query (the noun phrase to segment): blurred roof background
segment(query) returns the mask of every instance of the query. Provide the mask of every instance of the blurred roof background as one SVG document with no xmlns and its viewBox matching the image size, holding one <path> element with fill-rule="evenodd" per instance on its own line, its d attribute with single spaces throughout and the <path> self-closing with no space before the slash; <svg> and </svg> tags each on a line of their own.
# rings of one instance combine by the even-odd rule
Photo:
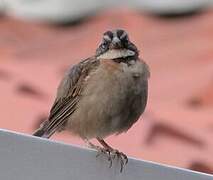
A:
<svg viewBox="0 0 213 180">
<path fill-rule="evenodd" d="M 5 1 L 1 0 L 0 4 L 2 15 L 0 19 L 0 86 L 1 90 L 0 99 L 0 128 L 8 129 L 31 134 L 47 116 L 54 99 L 57 86 L 65 71 L 68 67 L 93 54 L 100 41 L 102 33 L 109 29 L 122 28 L 126 29 L 130 37 L 140 50 L 140 56 L 149 64 L 151 71 L 149 98 L 146 112 L 136 124 L 125 134 L 110 137 L 106 139 L 114 146 L 131 156 L 209 173 L 213 173 L 213 115 L 213 12 L 211 7 L 212 1 L 193 0 L 183 1 L 168 0 L 164 1 L 148 1 L 136 0 L 131 2 L 126 0 L 124 5 L 121 1 L 111 2 L 113 1 L 90 0 L 87 5 L 83 0 L 67 0 L 59 1 L 55 0 L 31 1 L 11 0 Z M 81 140 L 66 133 L 55 134 L 53 139 L 83 145 Z"/>
</svg>

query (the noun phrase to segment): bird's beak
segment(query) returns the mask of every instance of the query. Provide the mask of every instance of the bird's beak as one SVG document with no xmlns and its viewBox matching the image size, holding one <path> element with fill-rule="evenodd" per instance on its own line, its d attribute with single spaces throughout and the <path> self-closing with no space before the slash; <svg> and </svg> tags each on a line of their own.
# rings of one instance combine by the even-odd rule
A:
<svg viewBox="0 0 213 180">
<path fill-rule="evenodd" d="M 111 44 L 113 46 L 111 47 L 116 49 L 117 48 L 121 48 L 121 42 L 119 38 L 118 37 L 114 37 Z"/>
</svg>

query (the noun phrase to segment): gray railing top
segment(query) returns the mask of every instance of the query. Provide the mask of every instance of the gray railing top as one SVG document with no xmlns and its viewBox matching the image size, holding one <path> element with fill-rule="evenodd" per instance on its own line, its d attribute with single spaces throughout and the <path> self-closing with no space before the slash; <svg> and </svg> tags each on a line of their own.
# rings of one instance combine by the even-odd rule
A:
<svg viewBox="0 0 213 180">
<path fill-rule="evenodd" d="M 88 149 L 65 144 L 18 133 L 5 130 L 0 130 L 0 179 L 3 180 L 85 180 L 93 180 L 97 179 L 106 180 L 180 180 L 213 180 L 213 176 L 184 169 L 162 165 L 155 163 L 130 158 L 129 162 L 121 174 L 119 171 L 119 163 L 115 160 L 111 169 L 105 156 L 100 156 L 96 159 L 96 152 Z"/>
</svg>

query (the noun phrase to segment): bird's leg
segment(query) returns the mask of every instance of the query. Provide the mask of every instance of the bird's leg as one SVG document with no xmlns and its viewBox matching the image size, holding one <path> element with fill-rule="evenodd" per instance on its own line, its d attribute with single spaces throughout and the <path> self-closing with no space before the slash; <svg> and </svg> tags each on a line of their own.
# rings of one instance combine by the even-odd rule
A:
<svg viewBox="0 0 213 180">
<path fill-rule="evenodd" d="M 98 157 L 101 153 L 108 154 L 110 156 L 109 152 L 104 148 L 103 148 L 92 143 L 87 139 L 84 139 L 84 141 L 87 145 L 89 147 L 98 151 L 98 154 L 95 156 Z M 111 161 L 110 159 L 109 161 Z"/>
<path fill-rule="evenodd" d="M 107 150 L 105 151 L 108 151 L 111 156 L 111 154 L 115 156 L 114 157 L 113 160 L 117 155 L 117 157 L 120 161 L 121 167 L 120 172 L 122 172 L 124 165 L 126 165 L 128 163 L 128 159 L 126 155 L 123 153 L 113 148 L 106 143 L 103 139 L 97 138 L 98 142 Z M 112 164 L 112 159 L 111 162 Z"/>
<path fill-rule="evenodd" d="M 96 149 L 97 150 L 101 148 L 100 146 L 95 145 L 88 140 L 89 139 L 84 139 L 84 141 L 87 145 L 89 147 L 93 149 Z"/>
</svg>

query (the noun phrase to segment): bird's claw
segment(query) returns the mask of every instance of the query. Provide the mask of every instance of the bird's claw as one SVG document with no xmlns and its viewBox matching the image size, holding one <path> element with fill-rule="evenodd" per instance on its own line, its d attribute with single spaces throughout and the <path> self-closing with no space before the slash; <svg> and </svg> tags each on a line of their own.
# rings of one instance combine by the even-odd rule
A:
<svg viewBox="0 0 213 180">
<path fill-rule="evenodd" d="M 98 152 L 96 156 L 97 157 L 98 157 L 102 154 L 106 154 L 108 158 L 107 159 L 110 163 L 109 168 L 113 167 L 112 166 L 112 163 L 113 159 L 111 155 L 111 151 L 108 149 L 103 148 L 99 147 L 97 148 L 96 148 Z"/>
<path fill-rule="evenodd" d="M 114 150 L 115 157 L 116 155 L 119 161 L 120 159 L 120 172 L 122 172 L 124 167 L 128 162 L 128 157 L 123 153 L 117 150 Z"/>
<path fill-rule="evenodd" d="M 117 150 L 111 149 L 101 148 L 98 150 L 98 154 L 95 156 L 97 157 L 101 155 L 103 152 L 103 154 L 107 154 L 108 158 L 108 160 L 110 163 L 109 168 L 113 167 L 112 166 L 113 160 L 117 157 L 120 162 L 120 172 L 122 172 L 124 167 L 128 162 L 128 160 L 127 156 L 123 153 Z"/>
<path fill-rule="evenodd" d="M 109 167 L 110 169 L 112 166 L 113 160 L 117 157 L 120 162 L 120 172 L 122 172 L 124 167 L 128 162 L 128 160 L 127 156 L 123 153 L 115 149 L 108 147 L 110 148 L 105 148 L 98 146 L 95 145 L 89 142 L 88 141 L 88 145 L 92 148 L 97 150 L 97 154 L 96 157 L 98 157 L 102 154 L 106 154 L 107 156 L 107 160 L 110 162 Z"/>
</svg>

